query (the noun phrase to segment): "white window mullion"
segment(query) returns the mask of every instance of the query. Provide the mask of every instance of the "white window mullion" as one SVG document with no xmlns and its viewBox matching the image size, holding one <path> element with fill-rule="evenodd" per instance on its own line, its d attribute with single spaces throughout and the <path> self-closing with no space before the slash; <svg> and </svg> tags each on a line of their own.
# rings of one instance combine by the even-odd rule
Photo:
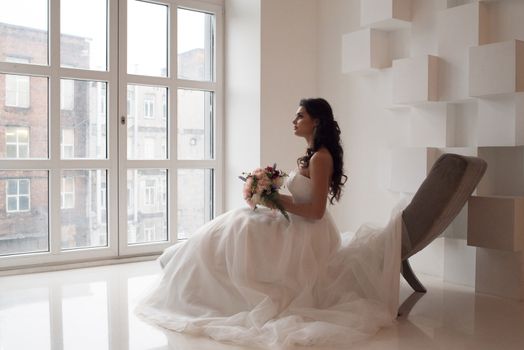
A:
<svg viewBox="0 0 524 350">
<path fill-rule="evenodd" d="M 126 137 L 119 135 L 120 120 L 119 115 L 119 87 L 120 89 L 119 74 L 119 22 L 123 20 L 119 15 L 119 0 L 111 0 L 107 2 L 109 7 L 107 22 L 108 34 L 107 43 L 109 82 L 107 90 L 107 96 L 106 103 L 108 116 L 107 125 L 107 154 L 109 162 L 106 184 L 107 206 L 106 214 L 108 219 L 108 242 L 112 255 L 119 255 L 119 211 L 118 213 L 119 175 L 118 161 L 119 153 L 119 138 Z M 123 93 L 126 93 L 124 88 Z"/>
<path fill-rule="evenodd" d="M 50 68 L 49 91 L 49 152 L 49 240 L 50 253 L 58 256 L 61 252 L 61 180 L 60 157 L 60 75 L 60 4 L 61 0 L 49 1 L 49 60 Z"/>
</svg>

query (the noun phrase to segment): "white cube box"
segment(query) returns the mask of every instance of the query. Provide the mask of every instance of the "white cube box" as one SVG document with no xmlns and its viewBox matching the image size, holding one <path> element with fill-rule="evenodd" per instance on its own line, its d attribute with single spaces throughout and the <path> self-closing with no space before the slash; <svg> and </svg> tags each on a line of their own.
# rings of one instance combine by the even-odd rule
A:
<svg viewBox="0 0 524 350">
<path fill-rule="evenodd" d="M 438 13 L 437 22 L 438 55 L 442 60 L 442 64 L 439 73 L 440 88 L 439 95 L 441 100 L 450 101 L 462 101 L 470 98 L 468 89 L 469 85 L 468 54 L 470 47 L 482 45 L 488 43 L 488 22 L 489 20 L 487 6 L 483 3 L 472 3 L 464 5 L 450 8 Z"/>
<path fill-rule="evenodd" d="M 520 251 L 524 250 L 524 197 L 504 197 L 474 196 L 469 199 L 468 210 L 468 232 L 467 239 L 468 245 L 472 246 L 509 251 Z"/>
<path fill-rule="evenodd" d="M 383 31 L 368 28 L 345 34 L 342 39 L 342 72 L 347 73 L 370 70 L 371 69 L 380 69 L 390 67 L 392 63 L 389 53 L 389 48 L 388 33 Z"/>
<path fill-rule="evenodd" d="M 447 103 L 428 104 L 416 105 L 412 107 L 409 113 L 409 134 L 410 138 L 409 142 L 409 146 L 414 147 L 451 147 L 455 145 L 455 123 L 454 106 Z"/>
<path fill-rule="evenodd" d="M 484 196 L 524 196 L 524 146 L 519 146 L 515 147 L 478 147 L 478 156 L 487 162 L 487 169 L 477 188 L 477 194 Z"/>
<path fill-rule="evenodd" d="M 438 150 L 435 148 L 428 148 L 420 147 L 418 148 L 400 148 L 391 150 L 391 166 L 390 183 L 388 189 L 392 191 L 398 192 L 415 193 L 418 189 L 437 158 L 438 154 Z"/>
<path fill-rule="evenodd" d="M 518 300 L 524 300 L 524 252 L 510 252 L 493 249 L 483 248 L 476 248 L 476 267 L 475 290 L 478 292 Z"/>
<path fill-rule="evenodd" d="M 439 58 L 431 55 L 426 55 L 421 57 L 393 60 L 393 104 L 415 104 L 434 101 L 438 101 L 438 74 Z"/>
<path fill-rule="evenodd" d="M 385 30 L 392 30 L 409 27 L 412 15 L 411 12 L 411 0 L 361 0 L 360 5 L 360 11 L 361 26 L 365 26 Z"/>
<path fill-rule="evenodd" d="M 524 42 L 519 40 L 510 40 L 512 41 L 501 42 L 473 47 L 469 48 L 469 95 L 477 97 L 483 96 L 512 93 L 524 91 Z"/>
<path fill-rule="evenodd" d="M 524 145 L 524 93 L 515 93 L 511 94 L 493 96 L 489 98 L 478 98 L 478 104 L 477 133 L 477 146 L 517 146 Z"/>
</svg>

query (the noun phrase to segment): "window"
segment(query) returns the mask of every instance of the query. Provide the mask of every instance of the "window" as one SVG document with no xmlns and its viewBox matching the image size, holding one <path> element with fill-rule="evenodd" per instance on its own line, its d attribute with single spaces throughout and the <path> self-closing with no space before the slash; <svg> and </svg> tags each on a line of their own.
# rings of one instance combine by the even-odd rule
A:
<svg viewBox="0 0 524 350">
<path fill-rule="evenodd" d="M 74 80 L 66 79 L 62 79 L 61 82 L 61 89 L 60 93 L 61 95 L 60 102 L 61 106 L 61 110 L 72 111 L 74 108 L 75 82 Z"/>
<path fill-rule="evenodd" d="M 167 95 L 163 94 L 165 95 L 162 95 L 162 119 L 166 119 L 167 117 Z"/>
<path fill-rule="evenodd" d="M 62 177 L 61 196 L 61 209 L 70 209 L 75 207 L 75 177 Z"/>
<path fill-rule="evenodd" d="M 6 127 L 6 133 L 5 137 L 6 141 L 6 158 L 29 158 L 29 131 L 27 127 Z"/>
<path fill-rule="evenodd" d="M 103 210 L 107 209 L 106 208 L 107 194 L 106 184 L 105 182 L 101 184 L 100 193 L 98 199 L 99 197 L 98 207 Z"/>
<path fill-rule="evenodd" d="M 133 90 L 129 90 L 128 88 L 127 95 L 127 113 L 128 117 L 130 116 L 134 116 L 135 100 L 135 93 Z"/>
<path fill-rule="evenodd" d="M 154 224 L 152 225 L 148 225 L 144 227 L 144 241 L 154 241 L 155 239 L 155 226 Z"/>
<path fill-rule="evenodd" d="M 155 193 L 156 181 L 154 180 L 146 180 L 145 183 L 145 204 L 149 206 L 153 206 L 155 203 Z"/>
<path fill-rule="evenodd" d="M 144 98 L 144 118 L 154 118 L 154 112 L 155 96 L 153 95 L 146 95 Z"/>
<path fill-rule="evenodd" d="M 74 129 L 69 129 L 63 128 L 65 129 L 62 129 L 61 152 L 63 160 L 64 159 L 69 159 L 74 158 L 74 144 L 75 140 L 74 133 Z"/>
<path fill-rule="evenodd" d="M 6 75 L 5 82 L 5 105 L 11 107 L 26 108 L 30 108 L 30 77 L 21 75 Z"/>
<path fill-rule="evenodd" d="M 33 15 L 27 17 L 27 7 L 7 6 L 0 18 L 0 55 L 0 120 L 0 203 L 5 215 L 0 217 L 1 233 L 17 237 L 16 242 L 0 241 L 1 270 L 31 265 L 65 263 L 159 253 L 179 239 L 190 235 L 194 226 L 210 219 L 221 210 L 216 180 L 221 178 L 223 159 L 215 146 L 221 142 L 222 104 L 223 7 L 218 4 L 223 0 L 60 0 L 31 0 Z M 182 218 L 176 216 L 178 206 L 186 213 Z M 195 137 L 197 145 L 189 146 L 189 137 Z M 188 227 L 182 235 L 178 227 Z"/>
<path fill-rule="evenodd" d="M 6 75 L 5 80 L 5 105 L 10 107 L 29 108 L 30 106 L 30 77 L 21 75 Z M 12 56 L 7 56 L 6 59 L 7 62 L 18 63 L 29 63 L 29 58 L 24 58 Z"/>
<path fill-rule="evenodd" d="M 30 179 L 9 179 L 6 183 L 6 210 L 8 213 L 25 212 L 30 210 Z"/>
</svg>

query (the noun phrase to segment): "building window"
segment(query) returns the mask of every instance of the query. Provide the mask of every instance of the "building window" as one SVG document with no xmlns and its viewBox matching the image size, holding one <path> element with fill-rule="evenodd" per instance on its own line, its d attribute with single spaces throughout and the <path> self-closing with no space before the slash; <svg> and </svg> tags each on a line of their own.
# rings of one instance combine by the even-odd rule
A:
<svg viewBox="0 0 524 350">
<path fill-rule="evenodd" d="M 155 96 L 153 95 L 146 95 L 144 99 L 144 118 L 154 118 L 154 112 Z"/>
<path fill-rule="evenodd" d="M 127 115 L 129 116 L 133 116 L 134 114 L 135 96 L 135 92 L 133 91 L 128 89 L 127 94 Z"/>
<path fill-rule="evenodd" d="M 5 136 L 6 144 L 6 158 L 29 158 L 29 129 L 26 127 L 6 127 L 6 132 Z"/>
<path fill-rule="evenodd" d="M 11 107 L 26 108 L 30 107 L 30 76 L 14 75 L 6 75 L 5 82 L 6 87 L 5 88 L 5 105 Z"/>
<path fill-rule="evenodd" d="M 61 209 L 71 209 L 75 207 L 75 177 L 62 177 L 62 182 L 61 189 L 62 187 L 61 196 Z"/>
<path fill-rule="evenodd" d="M 60 93 L 61 97 L 60 101 L 61 109 L 62 110 L 68 110 L 70 111 L 74 109 L 74 85 L 75 81 L 74 80 L 66 79 L 61 79 Z"/>
<path fill-rule="evenodd" d="M 106 209 L 106 205 L 107 197 L 106 199 L 107 193 L 106 184 L 104 181 L 101 185 L 100 192 L 99 201 L 99 205 L 100 209 L 104 210 Z"/>
<path fill-rule="evenodd" d="M 65 129 L 62 129 L 61 137 L 62 135 L 61 146 L 62 158 L 67 159 L 74 158 L 74 142 L 75 138 L 74 135 L 74 129 L 68 129 L 64 128 Z"/>
<path fill-rule="evenodd" d="M 155 226 L 154 224 L 149 226 L 145 224 L 144 227 L 144 241 L 148 242 L 156 240 L 155 239 Z"/>
<path fill-rule="evenodd" d="M 30 210 L 30 179 L 9 179 L 6 183 L 6 211 L 9 213 L 21 212 L 25 212 Z"/>
<path fill-rule="evenodd" d="M 146 180 L 145 183 L 145 205 L 152 206 L 155 204 L 155 193 L 156 181 L 154 180 Z"/>
<path fill-rule="evenodd" d="M 166 119 L 167 117 L 167 96 L 168 95 L 164 94 L 162 96 L 162 119 Z"/>
</svg>

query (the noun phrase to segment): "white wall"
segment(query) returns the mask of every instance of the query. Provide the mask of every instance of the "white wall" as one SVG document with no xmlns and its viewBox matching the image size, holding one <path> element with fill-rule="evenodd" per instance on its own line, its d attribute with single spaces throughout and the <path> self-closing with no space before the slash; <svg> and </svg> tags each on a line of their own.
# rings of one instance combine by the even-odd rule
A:
<svg viewBox="0 0 524 350">
<path fill-rule="evenodd" d="M 317 18 L 317 0 L 263 0 L 261 22 L 262 26 L 261 59 L 261 165 L 265 166 L 276 162 L 279 168 L 286 170 L 296 167 L 296 159 L 305 152 L 306 145 L 304 139 L 294 136 L 292 122 L 300 99 L 306 97 L 317 97 Z"/>
<path fill-rule="evenodd" d="M 294 117 L 300 98 L 316 96 L 317 88 L 316 72 L 317 64 L 317 22 L 316 18 L 317 0 L 226 0 L 225 6 L 226 27 L 225 124 L 225 210 L 245 205 L 241 197 L 242 182 L 236 177 L 243 171 L 248 171 L 260 166 L 267 166 L 276 162 L 279 168 L 288 171 L 295 167 L 297 158 L 305 152 L 305 141 L 294 136 L 291 122 Z"/>
<path fill-rule="evenodd" d="M 225 154 L 224 165 L 225 169 L 224 174 L 224 206 L 226 210 L 243 205 L 241 194 L 242 183 L 238 178 L 242 171 L 258 167 L 260 163 L 261 147 L 261 135 L 260 122 L 261 108 L 260 104 L 261 36 L 260 0 L 225 0 L 225 75 L 224 146 Z"/>
</svg>

